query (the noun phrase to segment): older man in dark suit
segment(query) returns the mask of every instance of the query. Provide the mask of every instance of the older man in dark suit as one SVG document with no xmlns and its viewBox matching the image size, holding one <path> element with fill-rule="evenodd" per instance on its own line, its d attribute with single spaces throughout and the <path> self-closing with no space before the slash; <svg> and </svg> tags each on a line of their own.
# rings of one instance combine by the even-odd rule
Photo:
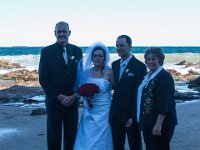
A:
<svg viewBox="0 0 200 150">
<path fill-rule="evenodd" d="M 64 22 L 57 22 L 55 29 L 55 35 L 57 39 L 56 43 L 46 47 L 42 49 L 39 67 L 39 81 L 46 94 L 47 121 L 47 132 L 48 150 L 61 150 L 62 136 L 62 129 L 64 129 L 64 150 L 73 150 L 73 147 L 76 135 L 78 120 L 78 106 L 77 97 L 74 93 L 75 88 L 77 81 L 77 73 L 79 61 L 82 59 L 82 50 L 78 47 L 74 45 L 68 43 L 68 38 L 71 32 L 69 29 L 68 23 Z"/>
<path fill-rule="evenodd" d="M 125 140 L 127 134 L 130 150 L 142 150 L 141 139 L 141 135 L 139 130 L 137 121 L 136 117 L 137 99 L 137 90 L 142 80 L 145 75 L 147 70 L 145 65 L 137 59 L 131 54 L 132 42 L 131 38 L 126 35 L 122 35 L 117 38 L 116 44 L 117 52 L 121 58 L 112 63 L 112 67 L 114 74 L 115 85 L 114 90 L 113 98 L 110 110 L 110 114 L 109 119 L 111 126 L 113 138 L 114 150 L 124 150 Z"/>
</svg>

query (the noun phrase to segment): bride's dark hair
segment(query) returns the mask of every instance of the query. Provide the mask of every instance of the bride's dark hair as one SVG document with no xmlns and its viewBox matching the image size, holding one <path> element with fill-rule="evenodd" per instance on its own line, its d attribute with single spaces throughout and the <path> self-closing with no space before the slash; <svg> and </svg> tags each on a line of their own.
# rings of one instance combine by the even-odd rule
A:
<svg viewBox="0 0 200 150">
<path fill-rule="evenodd" d="M 85 70 L 89 69 L 93 67 L 92 57 L 94 53 L 95 50 L 100 49 L 103 51 L 104 59 L 104 66 L 109 66 L 109 53 L 108 49 L 105 45 L 100 42 L 99 42 L 92 44 L 86 51 L 86 53 L 84 57 L 83 58 L 83 67 Z"/>
<path fill-rule="evenodd" d="M 82 70 L 80 74 L 81 74 L 80 77 L 80 83 L 85 83 L 87 78 L 91 75 L 91 72 L 94 65 L 92 60 L 92 56 L 93 56 L 95 51 L 98 49 L 102 50 L 103 52 L 104 58 L 104 62 L 103 66 L 101 70 L 101 73 L 103 73 L 103 69 L 107 68 L 105 67 L 112 68 L 109 65 L 109 60 L 110 58 L 108 49 L 104 44 L 100 42 L 97 42 L 88 47 L 82 60 Z"/>
<path fill-rule="evenodd" d="M 98 50 L 102 50 L 104 58 L 104 62 L 102 68 L 101 69 L 101 73 L 103 76 L 103 70 L 105 66 L 106 54 L 105 48 L 104 50 L 102 47 L 97 47 L 93 49 L 92 53 L 92 57 L 93 57 L 95 51 Z M 91 58 L 91 59 L 92 59 L 93 58 Z"/>
</svg>

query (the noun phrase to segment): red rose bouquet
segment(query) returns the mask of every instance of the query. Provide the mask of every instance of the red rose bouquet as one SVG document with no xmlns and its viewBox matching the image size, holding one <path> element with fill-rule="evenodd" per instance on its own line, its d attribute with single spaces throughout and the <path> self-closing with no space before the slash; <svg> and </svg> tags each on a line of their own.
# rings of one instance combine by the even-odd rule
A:
<svg viewBox="0 0 200 150">
<path fill-rule="evenodd" d="M 95 95 L 94 94 L 99 92 L 99 86 L 95 85 L 97 84 L 90 83 L 86 83 L 84 84 L 77 89 L 77 94 L 81 96 L 86 97 L 87 102 L 89 106 L 89 107 L 93 107 L 92 103 L 91 102 L 91 97 Z"/>
</svg>

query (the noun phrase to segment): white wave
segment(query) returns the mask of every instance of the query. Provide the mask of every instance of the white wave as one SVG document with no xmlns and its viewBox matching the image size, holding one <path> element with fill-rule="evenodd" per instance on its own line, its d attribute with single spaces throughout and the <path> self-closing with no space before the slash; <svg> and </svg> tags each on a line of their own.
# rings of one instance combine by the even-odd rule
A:
<svg viewBox="0 0 200 150">
<path fill-rule="evenodd" d="M 26 67 L 24 68 L 31 71 L 32 70 L 38 69 L 40 55 L 33 55 L 29 54 L 31 55 L 23 55 L 7 56 L 0 56 L 0 60 L 12 63 L 19 63 L 22 67 Z"/>
<path fill-rule="evenodd" d="M 183 93 L 190 92 L 191 93 L 195 93 L 193 94 L 198 93 L 200 93 L 194 90 L 190 89 L 189 89 L 187 84 L 178 86 L 176 84 L 175 88 L 178 92 Z"/>
<path fill-rule="evenodd" d="M 196 68 L 191 66 L 192 67 L 189 67 L 185 68 L 185 65 L 178 65 L 167 63 L 162 66 L 166 69 L 173 69 L 182 74 L 186 74 L 191 70 L 196 71 L 194 72 L 200 73 L 200 68 Z"/>
<path fill-rule="evenodd" d="M 21 65 L 26 67 L 30 69 L 34 69 L 38 68 L 40 55 L 35 55 L 29 54 L 31 55 L 25 55 L 7 56 L 0 56 L 0 60 L 7 61 L 13 63 L 20 63 Z M 200 60 L 200 54 L 198 53 L 192 54 L 194 53 L 175 53 L 171 54 L 165 54 L 165 64 L 175 64 L 180 62 L 184 60 L 189 61 L 193 63 L 199 62 Z M 119 57 L 117 53 L 111 53 L 110 56 L 110 61 L 111 63 L 115 60 L 119 59 Z M 133 53 L 135 57 L 144 62 L 144 55 L 143 53 L 135 54 Z"/>
<path fill-rule="evenodd" d="M 23 106 L 25 104 L 22 102 L 16 102 L 14 103 L 7 103 L 2 105 L 7 106 L 17 106 L 15 107 Z"/>
<path fill-rule="evenodd" d="M 40 96 L 35 96 L 31 98 L 28 99 L 39 101 L 40 102 L 45 101 L 45 95 L 38 95 Z"/>
<path fill-rule="evenodd" d="M 15 133 L 19 131 L 18 130 L 14 128 L 0 128 L 0 140 Z"/>
<path fill-rule="evenodd" d="M 34 104 L 25 104 L 20 107 L 23 108 L 25 107 L 28 108 L 46 108 L 45 103 L 43 101 L 42 103 Z"/>
<path fill-rule="evenodd" d="M 32 103 L 33 104 L 26 104 L 22 102 L 16 102 L 14 103 L 7 103 L 2 105 L 7 106 L 12 106 L 24 108 L 46 108 L 45 103 L 44 102 L 40 102 L 36 104 Z"/>
</svg>

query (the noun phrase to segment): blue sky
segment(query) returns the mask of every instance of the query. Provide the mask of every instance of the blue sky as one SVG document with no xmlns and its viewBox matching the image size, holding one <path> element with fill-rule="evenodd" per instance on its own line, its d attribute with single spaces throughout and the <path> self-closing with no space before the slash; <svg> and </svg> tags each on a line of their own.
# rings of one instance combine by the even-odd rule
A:
<svg viewBox="0 0 200 150">
<path fill-rule="evenodd" d="M 43 46 L 51 44 L 55 42 L 54 29 L 56 22 L 63 20 L 69 23 L 72 33 L 70 37 L 70 42 L 80 46 L 88 46 L 95 42 L 100 41 L 109 46 L 114 46 L 117 35 L 125 34 L 129 35 L 133 40 L 133 46 L 200 46 L 200 0 L 53 0 L 0 0 L 0 46 Z"/>
</svg>

